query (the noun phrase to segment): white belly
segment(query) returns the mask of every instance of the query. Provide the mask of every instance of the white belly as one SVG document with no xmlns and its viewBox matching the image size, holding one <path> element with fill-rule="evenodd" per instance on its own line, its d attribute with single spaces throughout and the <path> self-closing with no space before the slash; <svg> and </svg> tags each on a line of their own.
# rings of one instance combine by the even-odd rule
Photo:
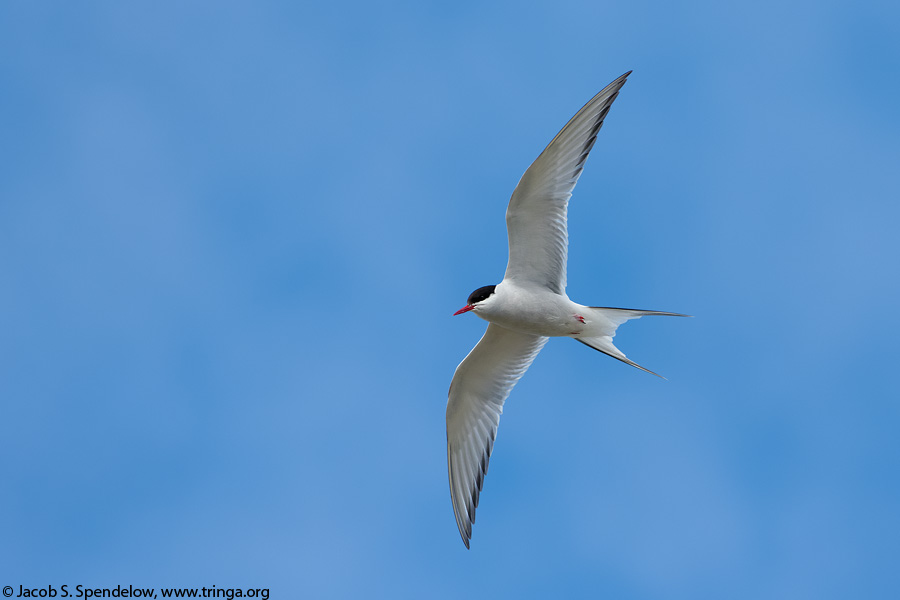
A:
<svg viewBox="0 0 900 600">
<path fill-rule="evenodd" d="M 571 301 L 564 295 L 560 295 L 541 289 L 522 289 L 505 281 L 497 286 L 495 294 L 485 306 L 474 311 L 478 316 L 492 323 L 520 332 L 549 337 L 580 335 L 586 326 L 583 321 L 586 315 L 583 307 Z"/>
</svg>

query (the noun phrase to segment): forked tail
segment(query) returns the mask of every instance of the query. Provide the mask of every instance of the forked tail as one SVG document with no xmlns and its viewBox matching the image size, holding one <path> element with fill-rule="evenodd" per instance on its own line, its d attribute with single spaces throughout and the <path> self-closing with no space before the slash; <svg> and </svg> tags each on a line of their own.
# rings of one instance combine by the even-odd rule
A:
<svg viewBox="0 0 900 600">
<path fill-rule="evenodd" d="M 653 315 L 687 317 L 688 315 L 668 312 L 602 307 L 589 307 L 592 311 L 589 328 L 583 335 L 573 336 L 576 340 L 586 345 L 632 366 L 665 379 L 660 375 L 632 361 L 612 343 L 618 326 L 629 320 Z"/>
</svg>

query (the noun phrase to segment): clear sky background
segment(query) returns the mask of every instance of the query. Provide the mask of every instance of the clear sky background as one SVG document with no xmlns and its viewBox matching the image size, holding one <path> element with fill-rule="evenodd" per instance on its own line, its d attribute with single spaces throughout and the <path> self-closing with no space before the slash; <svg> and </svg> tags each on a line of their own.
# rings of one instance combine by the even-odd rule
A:
<svg viewBox="0 0 900 600">
<path fill-rule="evenodd" d="M 900 10 L 895 2 L 556 2 L 531 3 L 205 2 L 2 3 L 0 24 L 0 585 L 267 587 L 275 598 L 528 598 L 571 597 L 711 599 L 878 598 L 900 589 L 900 386 L 898 380 L 900 217 Z M 507 401 L 469 552 L 456 531 L 446 477 L 444 410 L 451 375 L 486 327 L 473 315 L 451 317 L 474 288 L 500 281 L 507 259 L 504 211 L 517 179 L 564 123 L 598 90 L 630 68 L 634 72 L 611 111 L 570 204 L 569 295 L 581 303 L 686 312 L 695 319 L 647 318 L 622 326 L 616 341 L 629 357 L 669 378 L 664 382 L 568 340 L 552 340 Z"/>
</svg>

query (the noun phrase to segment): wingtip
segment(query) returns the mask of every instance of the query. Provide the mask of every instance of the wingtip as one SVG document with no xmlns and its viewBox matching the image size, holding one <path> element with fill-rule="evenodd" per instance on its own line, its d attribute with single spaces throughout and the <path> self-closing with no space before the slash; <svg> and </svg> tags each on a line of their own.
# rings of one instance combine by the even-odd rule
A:
<svg viewBox="0 0 900 600">
<path fill-rule="evenodd" d="M 470 549 L 471 529 L 471 521 L 467 522 L 461 522 L 458 517 L 457 523 L 460 536 L 467 550 Z"/>
<path fill-rule="evenodd" d="M 465 524 L 458 522 L 458 526 L 460 535 L 463 542 L 467 550 L 471 549 L 470 548 L 470 541 L 472 533 L 471 530 L 471 521 Z"/>
</svg>

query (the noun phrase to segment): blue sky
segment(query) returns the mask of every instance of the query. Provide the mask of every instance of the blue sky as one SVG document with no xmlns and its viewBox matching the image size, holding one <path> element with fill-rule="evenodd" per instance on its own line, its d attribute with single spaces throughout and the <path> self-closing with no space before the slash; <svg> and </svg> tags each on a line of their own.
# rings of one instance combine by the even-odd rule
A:
<svg viewBox="0 0 900 600">
<path fill-rule="evenodd" d="M 274 597 L 423 597 L 806 598 L 886 597 L 900 586 L 900 387 L 897 380 L 900 122 L 900 8 L 889 2 L 602 3 L 571 1 L 535 4 L 294 2 L 4 3 L 0 11 L 0 397 L 0 585 L 268 587 Z M 444 412 L 450 376 L 485 328 L 475 316 L 450 317 L 473 289 L 499 281 L 507 262 L 504 211 L 517 179 L 568 118 L 599 89 L 630 68 L 634 71 L 607 120 L 570 204 L 569 296 L 582 303 L 687 312 L 695 319 L 645 319 L 622 326 L 616 342 L 630 357 L 669 378 L 662 381 L 567 340 L 551 340 L 507 403 L 469 552 L 456 532 L 446 480 Z"/>
</svg>

